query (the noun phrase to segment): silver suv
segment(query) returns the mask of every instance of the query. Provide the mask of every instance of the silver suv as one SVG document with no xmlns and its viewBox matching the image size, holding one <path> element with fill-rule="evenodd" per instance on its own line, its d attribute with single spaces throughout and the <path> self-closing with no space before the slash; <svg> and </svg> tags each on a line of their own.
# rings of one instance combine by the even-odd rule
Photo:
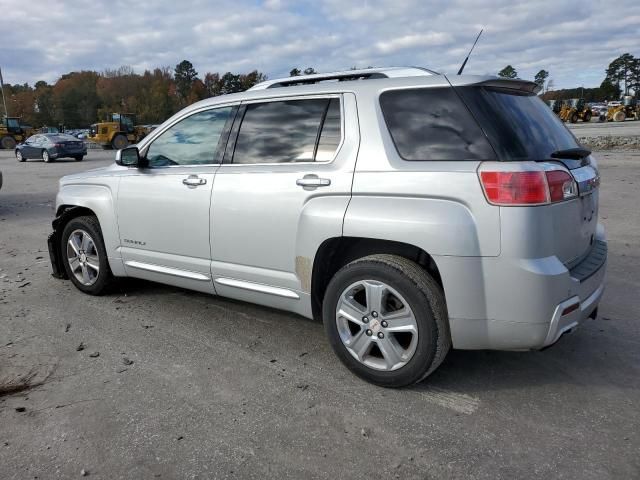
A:
<svg viewBox="0 0 640 480">
<path fill-rule="evenodd" d="M 137 145 L 117 152 L 115 165 L 61 178 L 49 248 L 55 277 L 68 278 L 83 292 L 100 295 L 116 277 L 136 277 L 286 310 L 323 321 L 329 342 L 342 362 L 357 375 L 381 386 L 398 387 L 421 381 L 442 362 L 450 348 L 523 350 L 547 347 L 588 317 L 595 317 L 603 289 L 607 248 L 603 228 L 597 223 L 599 177 L 596 161 L 536 95 L 538 87 L 532 82 L 466 75 L 450 77 L 416 67 L 342 72 L 266 81 L 243 93 L 207 99 L 178 112 Z"/>
</svg>

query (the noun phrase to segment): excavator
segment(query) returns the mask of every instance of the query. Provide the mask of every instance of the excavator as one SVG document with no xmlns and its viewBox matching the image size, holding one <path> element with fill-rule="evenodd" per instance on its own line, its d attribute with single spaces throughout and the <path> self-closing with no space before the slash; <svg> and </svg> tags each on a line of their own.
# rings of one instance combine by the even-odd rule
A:
<svg viewBox="0 0 640 480">
<path fill-rule="evenodd" d="M 640 120 L 640 107 L 636 99 L 631 96 L 627 95 L 622 97 L 620 104 L 618 105 L 608 107 L 607 112 L 607 121 L 622 122 L 627 119 Z"/>
<path fill-rule="evenodd" d="M 33 134 L 33 129 L 20 124 L 20 117 L 4 117 L 0 126 L 0 147 L 4 149 L 8 149 L 12 150 L 16 147 L 17 143 L 23 142 L 27 138 Z"/>
<path fill-rule="evenodd" d="M 147 127 L 139 125 L 135 125 L 136 121 L 135 115 L 130 113 L 112 113 L 107 121 L 95 123 L 90 128 L 90 132 L 87 139 L 92 142 L 100 145 L 105 149 L 112 148 L 118 150 L 125 148 L 130 144 L 137 143 L 145 137 L 151 130 Z"/>
<path fill-rule="evenodd" d="M 579 119 L 584 122 L 588 122 L 591 120 L 593 113 L 590 107 L 586 106 L 584 98 L 573 98 L 563 103 L 562 107 L 559 114 L 560 119 L 564 122 L 577 123 Z"/>
</svg>

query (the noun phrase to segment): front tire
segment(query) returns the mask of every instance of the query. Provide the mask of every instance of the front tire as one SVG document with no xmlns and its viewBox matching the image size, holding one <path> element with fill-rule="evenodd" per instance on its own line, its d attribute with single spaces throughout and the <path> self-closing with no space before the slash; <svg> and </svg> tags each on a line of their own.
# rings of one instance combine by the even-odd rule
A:
<svg viewBox="0 0 640 480">
<path fill-rule="evenodd" d="M 26 160 L 19 149 L 15 153 L 17 161 L 20 162 L 25 162 Z"/>
<path fill-rule="evenodd" d="M 425 378 L 441 364 L 451 346 L 446 307 L 442 289 L 427 272 L 414 262 L 398 256 L 382 254 L 361 258 L 343 267 L 329 282 L 323 303 L 323 319 L 325 330 L 334 351 L 345 366 L 358 376 L 374 384 L 386 387 L 401 387 L 416 383 Z"/>
<path fill-rule="evenodd" d="M 15 149 L 16 145 L 16 140 L 12 137 L 7 135 L 7 136 L 2 137 L 1 141 L 0 139 L 0 144 L 3 149 L 9 149 L 7 150 Z"/>
<path fill-rule="evenodd" d="M 106 251 L 99 223 L 95 216 L 81 216 L 72 219 L 65 226 L 62 233 L 60 246 L 62 261 L 68 277 L 79 290 L 85 293 L 93 295 L 100 295 L 106 291 L 112 282 L 113 278 L 107 259 Z"/>
</svg>

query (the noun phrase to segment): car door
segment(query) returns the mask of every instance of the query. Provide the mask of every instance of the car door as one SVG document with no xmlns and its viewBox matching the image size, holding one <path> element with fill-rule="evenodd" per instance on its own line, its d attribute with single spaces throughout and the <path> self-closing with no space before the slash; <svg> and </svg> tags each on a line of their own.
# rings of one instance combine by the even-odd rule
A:
<svg viewBox="0 0 640 480">
<path fill-rule="evenodd" d="M 117 214 L 122 258 L 128 275 L 210 293 L 214 293 L 210 269 L 210 202 L 215 173 L 218 168 L 236 107 L 228 105 L 220 107 L 203 109 L 179 118 L 176 122 L 158 132 L 141 153 L 148 163 L 146 168 L 132 169 L 121 178 L 117 199 Z"/>
<path fill-rule="evenodd" d="M 217 173 L 212 198 L 212 270 L 217 294 L 300 312 L 307 313 L 313 257 L 319 245 L 324 239 L 341 235 L 343 217 L 350 198 L 352 179 L 359 137 L 355 98 L 351 93 L 261 100 L 243 103 L 237 114 L 223 163 Z"/>
<path fill-rule="evenodd" d="M 21 149 L 22 156 L 26 159 L 40 158 L 40 151 L 38 147 L 41 135 L 35 135 L 28 138 Z"/>
</svg>

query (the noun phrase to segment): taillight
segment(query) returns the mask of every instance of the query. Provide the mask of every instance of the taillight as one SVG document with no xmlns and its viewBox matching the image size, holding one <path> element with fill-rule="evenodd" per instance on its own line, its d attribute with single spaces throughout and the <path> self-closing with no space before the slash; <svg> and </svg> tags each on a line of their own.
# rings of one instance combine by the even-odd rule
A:
<svg viewBox="0 0 640 480">
<path fill-rule="evenodd" d="M 57 143 L 53 145 L 55 146 L 53 147 L 60 148 L 63 146 L 63 145 L 59 143 Z"/>
<path fill-rule="evenodd" d="M 507 206 L 524 205 L 542 205 L 565 200 L 577 196 L 577 186 L 572 176 L 567 172 L 560 170 L 554 170 L 544 171 L 480 171 L 480 179 L 486 197 L 490 204 Z"/>
</svg>

